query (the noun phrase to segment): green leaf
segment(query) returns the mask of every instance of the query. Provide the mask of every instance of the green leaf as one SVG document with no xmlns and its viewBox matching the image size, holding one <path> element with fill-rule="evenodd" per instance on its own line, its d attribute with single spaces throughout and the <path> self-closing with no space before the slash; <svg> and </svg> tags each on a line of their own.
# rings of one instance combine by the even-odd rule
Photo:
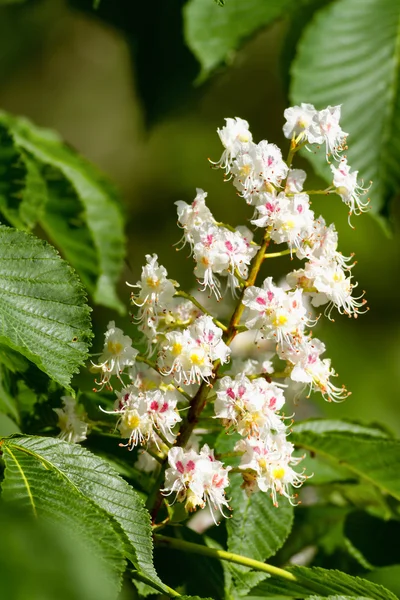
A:
<svg viewBox="0 0 400 600">
<path fill-rule="evenodd" d="M 106 513 L 80 491 L 68 478 L 67 474 L 61 471 L 54 465 L 40 457 L 29 444 L 29 440 L 10 438 L 3 441 L 1 447 L 5 468 L 4 479 L 2 483 L 2 497 L 5 502 L 10 502 L 14 507 L 27 510 L 37 517 L 63 526 L 66 530 L 70 529 L 92 548 L 93 554 L 100 559 L 114 584 L 115 592 L 113 598 L 117 595 L 125 565 L 122 540 L 116 529 L 112 520 Z M 85 470 L 86 465 L 79 461 L 76 467 Z M 69 446 L 66 442 L 59 443 Z"/>
<path fill-rule="evenodd" d="M 11 391 L 11 387 L 10 374 L 4 366 L 0 363 L 0 412 L 4 413 L 12 417 L 14 420 L 19 421 L 19 414 L 16 403 L 15 399 Z M 16 431 L 11 431 L 4 435 L 9 435 Z"/>
<path fill-rule="evenodd" d="M 0 554 L 0 584 L 2 598 L 9 600 L 23 599 L 36 600 L 109 600 L 115 596 L 115 587 L 109 579 L 103 564 L 93 553 L 91 547 L 71 531 L 40 519 L 35 519 L 24 511 L 17 510 L 8 503 L 0 503 L 0 526 L 3 550 Z"/>
<path fill-rule="evenodd" d="M 17 372 L 25 372 L 29 368 L 30 364 L 22 355 L 17 352 L 12 350 L 8 347 L 4 345 L 0 344 L 0 363 L 6 366 L 7 369 L 14 373 Z"/>
<path fill-rule="evenodd" d="M 20 433 L 20 430 L 17 424 L 9 417 L 6 414 L 0 413 L 0 437 L 7 436 L 17 433 Z"/>
<path fill-rule="evenodd" d="M 156 585 L 158 589 L 163 589 L 161 581 L 158 577 L 153 566 L 150 518 L 142 500 L 129 484 L 122 479 L 109 465 L 106 461 L 92 454 L 77 444 L 69 444 L 53 438 L 27 437 L 9 439 L 5 441 L 5 446 L 13 452 L 17 451 L 22 455 L 27 453 L 35 457 L 36 461 L 50 469 L 63 478 L 71 488 L 78 490 L 82 497 L 93 503 L 117 522 L 126 536 L 129 547 L 127 555 L 139 572 L 145 576 L 150 584 Z"/>
<path fill-rule="evenodd" d="M 51 173 L 47 182 L 48 198 L 46 206 L 46 211 L 41 220 L 41 225 L 53 244 L 61 249 L 66 260 L 72 265 L 77 265 L 78 271 L 83 283 L 88 291 L 93 295 L 96 289 L 99 271 L 98 257 L 91 232 L 87 226 L 85 214 L 80 201 L 71 185 L 65 178 L 57 176 L 57 173 Z"/>
<path fill-rule="evenodd" d="M 377 569 L 365 575 L 367 579 L 375 583 L 384 585 L 386 587 L 399 597 L 400 595 L 400 564 L 395 566 L 387 567 Z"/>
<path fill-rule="evenodd" d="M 230 488 L 232 516 L 226 523 L 228 535 L 228 551 L 253 558 L 262 562 L 274 555 L 283 544 L 291 530 L 293 522 L 293 508 L 285 498 L 279 501 L 279 507 L 275 507 L 269 495 L 261 493 L 257 493 L 247 496 L 245 492 L 241 487 L 243 480 L 241 474 L 231 474 L 230 479 Z M 247 568 L 234 565 L 232 569 L 235 581 L 235 586 L 237 590 L 245 591 L 255 583 L 254 576 L 259 580 L 260 574 L 251 573 Z"/>
<path fill-rule="evenodd" d="M 183 595 L 185 596 L 180 596 L 181 600 L 214 600 L 211 598 L 201 598 L 198 596 L 193 596 Z"/>
<path fill-rule="evenodd" d="M 0 210 L 9 222 L 16 227 L 25 229 L 26 225 L 19 213 L 19 209 L 21 204 L 27 173 L 27 168 L 18 150 L 15 146 L 12 136 L 5 125 L 0 124 Z"/>
<path fill-rule="evenodd" d="M 186 595 L 182 596 L 182 595 L 180 596 L 181 600 L 214 600 L 211 598 L 201 598 L 198 596 L 190 596 Z"/>
<path fill-rule="evenodd" d="M 231 0 L 222 8 L 209 0 L 189 0 L 184 9 L 184 26 L 186 43 L 198 60 L 202 68 L 199 80 L 204 81 L 218 65 L 229 60 L 234 52 L 243 42 L 247 38 L 263 27 L 269 24 L 277 18 L 285 14 L 294 4 L 293 0 L 246 0 Z"/>
<path fill-rule="evenodd" d="M 398 165 L 400 158 L 400 99 L 398 83 L 399 75 L 399 35 L 400 0 L 340 0 L 321 10 L 305 31 L 298 48 L 298 55 L 293 64 L 291 94 L 292 103 L 311 102 L 319 109 L 332 105 L 342 104 L 342 126 L 349 134 L 349 149 L 346 153 L 353 168 L 359 171 L 366 184 L 372 179 L 371 206 L 375 214 L 387 212 L 389 203 L 399 190 L 400 176 Z M 322 156 L 306 153 L 318 172 L 327 179 L 331 181 L 331 173 Z"/>
<path fill-rule="evenodd" d="M 362 478 L 377 486 L 382 490 L 400 500 L 400 480 L 398 476 L 400 465 L 400 441 L 386 436 L 382 430 L 362 426 L 342 421 L 312 420 L 295 425 L 290 440 L 298 446 L 326 457 L 345 467 Z"/>
<path fill-rule="evenodd" d="M 294 583 L 273 576 L 264 581 L 251 591 L 251 597 L 272 597 L 277 598 L 281 597 L 300 598 L 328 598 L 332 599 L 338 593 L 340 600 L 344 597 L 373 600 L 399 600 L 391 592 L 380 586 L 358 577 L 354 577 L 336 570 L 328 570 L 316 567 L 310 568 L 295 566 L 286 569 L 297 578 L 298 582 Z M 310 591 L 314 589 L 314 594 Z"/>
<path fill-rule="evenodd" d="M 52 378 L 63 386 L 68 387 L 72 376 L 87 357 L 88 345 L 91 338 L 90 313 L 83 289 L 75 273 L 49 244 L 26 233 L 0 225 L 0 314 L 1 330 L 0 343 L 20 353 L 34 363 Z"/>
<path fill-rule="evenodd" d="M 49 220 L 44 215 L 44 227 L 50 229 L 50 234 L 61 251 L 73 259 L 73 265 L 84 278 L 87 272 L 87 262 L 91 263 L 90 270 L 96 269 L 96 281 L 90 283 L 89 290 L 97 303 L 125 312 L 125 308 L 116 295 L 115 287 L 123 265 L 124 245 L 123 220 L 115 191 L 93 166 L 68 147 L 54 132 L 38 128 L 25 119 L 15 117 L 0 111 L 0 124 L 7 129 L 14 143 L 14 147 L 23 158 L 27 172 L 24 197 L 19 217 L 29 221 L 36 212 L 34 202 L 43 205 L 43 197 L 46 192 L 46 182 L 42 172 L 43 166 L 50 167 L 49 172 L 50 197 Z M 55 202 L 57 202 L 61 217 L 65 217 L 65 210 L 71 210 L 71 197 L 74 201 L 73 207 L 76 211 L 75 222 L 71 226 L 72 215 L 70 214 L 59 241 L 54 226 L 60 225 L 61 219 L 54 221 Z M 66 238 L 66 227 L 75 236 L 78 223 L 83 230 L 79 237 L 90 243 L 88 251 L 89 256 L 77 252 L 73 241 Z M 65 209 L 60 191 L 64 191 L 68 187 L 67 201 L 68 205 Z M 71 251 L 71 245 L 75 251 Z"/>
<path fill-rule="evenodd" d="M 25 165 L 26 171 L 25 185 L 22 194 L 22 201 L 19 208 L 19 212 L 22 220 L 31 230 L 40 221 L 44 213 L 47 200 L 47 189 L 46 184 L 41 175 L 39 167 L 34 159 L 27 152 L 21 152 L 21 157 Z"/>
</svg>

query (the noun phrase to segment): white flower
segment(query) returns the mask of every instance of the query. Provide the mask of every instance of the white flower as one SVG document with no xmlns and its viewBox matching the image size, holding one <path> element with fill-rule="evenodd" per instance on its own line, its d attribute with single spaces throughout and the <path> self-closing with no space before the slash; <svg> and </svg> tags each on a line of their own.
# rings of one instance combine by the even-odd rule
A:
<svg viewBox="0 0 400 600">
<path fill-rule="evenodd" d="M 331 169 L 334 176 L 333 179 L 333 183 L 336 193 L 341 197 L 343 202 L 350 208 L 349 217 L 353 214 L 358 215 L 369 210 L 369 198 L 365 201 L 362 200 L 361 196 L 368 192 L 369 188 L 364 188 L 357 183 L 358 170 L 351 173 L 351 171 L 346 158 L 342 158 L 338 167 L 331 165 Z"/>
<path fill-rule="evenodd" d="M 300 259 L 307 258 L 311 261 L 316 262 L 320 261 L 331 262 L 335 262 L 343 269 L 349 270 L 353 267 L 355 263 L 349 264 L 353 259 L 353 255 L 346 257 L 337 251 L 338 241 L 338 235 L 333 223 L 327 226 L 323 217 L 319 216 L 314 222 L 309 234 L 303 240 L 296 252 L 296 256 Z"/>
<path fill-rule="evenodd" d="M 290 376 L 293 381 L 308 384 L 312 390 L 320 392 L 327 401 L 340 401 L 345 399 L 349 394 L 344 386 L 340 388 L 334 385 L 330 380 L 330 378 L 337 375 L 330 364 L 330 359 L 321 359 L 319 356 L 325 352 L 325 346 L 318 338 L 305 337 L 299 340 L 295 347 L 292 346 L 283 348 L 280 353 L 281 358 L 290 362 L 293 366 Z"/>
<path fill-rule="evenodd" d="M 220 129 L 218 127 L 217 132 L 225 149 L 219 161 L 213 164 L 224 169 L 226 173 L 229 173 L 230 165 L 233 159 L 241 153 L 246 151 L 249 145 L 252 141 L 252 135 L 250 131 L 248 122 L 240 118 L 236 117 L 237 118 L 225 118 L 226 125 Z"/>
<path fill-rule="evenodd" d="M 364 311 L 359 310 L 366 305 L 366 300 L 362 299 L 363 294 L 358 297 L 352 297 L 352 291 L 356 285 L 351 283 L 352 277 L 347 276 L 342 266 L 335 261 L 316 260 L 307 262 L 305 268 L 291 273 L 287 276 L 287 280 L 290 285 L 294 284 L 302 287 L 312 297 L 311 304 L 316 307 L 327 304 L 325 314 L 330 318 L 331 312 L 333 307 L 337 308 L 339 313 L 356 316 Z"/>
<path fill-rule="evenodd" d="M 290 193 L 294 194 L 299 193 L 303 190 L 303 185 L 305 181 L 307 176 L 305 171 L 301 169 L 290 169 L 286 180 L 285 189 L 285 193 L 289 194 Z"/>
<path fill-rule="evenodd" d="M 274 186 L 279 187 L 282 181 L 287 176 L 288 168 L 282 157 L 281 150 L 275 145 L 264 140 L 257 144 L 251 144 L 247 152 L 238 156 L 231 166 L 231 172 L 234 177 L 234 185 L 248 204 L 253 204 L 257 205 L 263 201 L 259 198 L 262 193 L 274 193 Z"/>
<path fill-rule="evenodd" d="M 194 272 L 204 290 L 208 287 L 217 298 L 221 297 L 219 280 L 214 275 L 228 276 L 230 285 L 233 290 L 239 284 L 237 274 L 243 278 L 247 278 L 249 264 L 260 246 L 250 244 L 250 233 L 247 229 L 245 236 L 238 231 L 231 231 L 224 227 L 216 227 L 211 225 L 203 227 L 200 234 L 200 241 L 194 245 L 194 256 L 196 263 Z"/>
<path fill-rule="evenodd" d="M 167 278 L 167 270 L 162 266 L 158 266 L 158 257 L 156 253 L 152 255 L 146 255 L 147 264 L 142 269 L 141 280 L 134 285 L 130 285 L 130 287 L 136 287 L 140 290 L 138 294 L 132 294 L 131 299 L 134 304 L 142 309 L 141 312 L 142 315 L 148 314 L 155 316 L 158 310 L 162 309 L 168 306 L 172 299 L 175 293 L 175 287 L 176 283 Z"/>
<path fill-rule="evenodd" d="M 289 198 L 282 192 L 277 195 L 273 193 L 263 193 L 259 195 L 259 202 L 256 207 L 257 218 L 253 218 L 251 223 L 258 227 L 264 227 L 262 228 L 273 226 L 278 218 L 281 212 L 284 212 L 289 206 Z"/>
<path fill-rule="evenodd" d="M 213 374 L 213 362 L 218 359 L 223 364 L 229 360 L 230 351 L 222 339 L 222 330 L 214 324 L 212 318 L 208 316 L 203 316 L 196 319 L 192 325 L 182 331 L 173 331 L 166 334 L 166 340 L 159 353 L 158 362 L 161 372 L 166 375 L 172 375 L 178 383 L 188 385 L 196 383 L 200 384 L 202 380 L 209 384 Z"/>
<path fill-rule="evenodd" d="M 289 139 L 295 138 L 297 143 L 304 141 L 311 144 L 321 144 L 325 142 L 326 146 L 326 153 L 327 157 L 332 154 L 335 159 L 339 159 L 339 152 L 345 149 L 347 133 L 342 130 L 339 123 L 341 114 L 341 106 L 328 107 L 320 111 L 316 111 L 313 105 L 303 103 L 299 106 L 290 107 L 284 111 L 284 116 L 287 121 L 283 127 L 284 135 Z"/>
<path fill-rule="evenodd" d="M 255 435 L 259 437 L 265 437 L 273 431 L 283 433 L 286 429 L 281 416 L 276 413 L 283 405 L 285 401 L 282 390 L 274 384 L 268 382 L 262 377 L 250 381 L 246 376 L 240 374 L 234 379 L 227 376 L 222 378 L 218 383 L 217 397 L 214 406 L 216 418 L 220 418 L 228 429 L 237 430 L 242 436 Z"/>
<path fill-rule="evenodd" d="M 58 426 L 61 430 L 59 436 L 62 439 L 68 442 L 77 443 L 85 440 L 87 437 L 88 424 L 77 414 L 77 404 L 75 399 L 69 396 L 62 396 L 61 399 L 63 403 L 63 408 L 57 408 L 53 409 L 58 416 Z"/>
<path fill-rule="evenodd" d="M 228 474 L 231 467 L 224 467 L 222 463 L 215 459 L 213 451 L 205 444 L 199 453 L 192 449 L 186 451 L 179 447 L 174 447 L 169 450 L 168 459 L 170 467 L 165 472 L 165 486 L 163 490 L 164 495 L 176 494 L 176 501 L 185 503 L 185 507 L 188 512 L 205 507 L 208 501 L 214 510 L 218 510 L 224 517 L 223 507 L 229 507 L 225 494 L 225 488 L 229 485 Z"/>
<path fill-rule="evenodd" d="M 291 493 L 291 487 L 299 488 L 306 479 L 306 476 L 293 470 L 292 466 L 297 465 L 301 459 L 292 456 L 294 448 L 293 444 L 287 442 L 285 434 L 281 434 L 264 439 L 250 437 L 237 443 L 236 449 L 244 453 L 239 467 L 243 470 L 244 486 L 249 493 L 258 489 L 263 492 L 270 493 L 274 505 L 278 507 L 278 496 L 285 496 L 293 506 L 296 496 Z"/>
<path fill-rule="evenodd" d="M 183 247 L 187 241 L 190 243 L 191 247 L 198 241 L 199 237 L 198 233 L 201 227 L 205 224 L 215 224 L 215 220 L 211 212 L 205 204 L 205 199 L 208 194 L 201 189 L 197 188 L 197 194 L 195 199 L 190 205 L 183 201 L 179 201 L 175 202 L 177 209 L 179 225 L 184 229 Z"/>
<path fill-rule="evenodd" d="M 248 308 L 247 317 L 245 324 L 249 329 L 255 329 L 265 334 L 267 338 L 276 339 L 280 345 L 285 341 L 290 345 L 295 337 L 301 334 L 306 325 L 312 325 L 311 321 L 307 317 L 307 310 L 303 302 L 302 295 L 302 290 L 298 289 L 293 292 L 286 292 L 281 288 L 274 285 L 271 276 L 264 281 L 262 289 L 252 285 L 247 288 L 244 294 L 243 303 Z"/>
<path fill-rule="evenodd" d="M 119 420 L 117 426 L 122 438 L 128 438 L 126 446 L 131 450 L 138 445 L 145 445 L 153 436 L 153 422 L 147 410 L 147 403 L 144 394 L 132 390 L 128 395 L 128 398 L 121 409 L 113 411 L 121 415 Z"/>
<path fill-rule="evenodd" d="M 284 111 L 284 116 L 287 121 L 283 127 L 284 136 L 288 139 L 297 138 L 299 142 L 303 140 L 312 144 L 316 143 L 320 144 L 323 143 L 323 138 L 320 129 L 316 120 L 317 114 L 315 107 L 311 104 L 301 103 L 301 106 L 296 106 L 288 108 Z"/>
<path fill-rule="evenodd" d="M 177 403 L 179 399 L 176 391 L 169 390 L 163 391 L 159 389 L 157 390 L 146 392 L 147 411 L 151 419 L 156 430 L 161 432 L 168 442 L 174 442 L 175 435 L 172 431 L 176 424 L 182 420 L 177 410 Z"/>
<path fill-rule="evenodd" d="M 282 179 L 285 179 L 288 173 L 288 168 L 282 157 L 282 153 L 278 146 L 272 143 L 268 143 L 265 139 L 258 144 L 258 145 L 254 147 L 254 151 L 255 155 L 257 168 L 259 168 L 262 179 L 266 182 L 276 186 L 280 186 Z"/>
<path fill-rule="evenodd" d="M 177 391 L 157 389 L 141 392 L 133 384 L 117 393 L 114 411 L 103 411 L 112 414 L 119 414 L 120 416 L 117 426 L 123 438 L 128 438 L 127 446 L 131 449 L 138 445 L 144 445 L 150 442 L 158 447 L 159 439 L 158 433 L 172 443 L 175 439 L 175 435 L 172 430 L 176 424 L 182 420 L 176 408 L 178 400 Z"/>
<path fill-rule="evenodd" d="M 316 120 L 324 139 L 326 146 L 326 153 L 327 157 L 331 154 L 335 159 L 339 160 L 341 151 L 346 149 L 346 138 L 349 135 L 342 130 L 339 122 L 341 115 L 341 104 L 333 107 L 329 106 L 327 108 L 322 110 L 317 113 Z"/>
<path fill-rule="evenodd" d="M 214 324 L 211 316 L 205 315 L 196 319 L 196 320 L 190 328 L 190 331 L 197 345 L 206 349 L 210 356 L 212 361 L 219 360 L 223 365 L 229 361 L 230 353 L 230 349 L 224 342 L 222 339 L 223 332 L 219 327 Z"/>
<path fill-rule="evenodd" d="M 109 382 L 112 375 L 119 377 L 126 367 L 132 367 L 135 363 L 135 361 L 138 351 L 132 347 L 132 341 L 130 337 L 125 335 L 121 329 L 115 326 L 115 321 L 110 321 L 107 326 L 107 330 L 105 334 L 105 341 L 103 351 L 99 359 L 99 364 L 93 364 L 94 369 L 100 371 L 102 377 L 99 383 L 102 387 L 105 385 L 110 386 Z"/>
<path fill-rule="evenodd" d="M 299 193 L 290 198 L 284 207 L 276 215 L 271 233 L 271 239 L 277 243 L 281 243 L 286 242 L 291 250 L 298 249 L 305 238 L 309 235 L 314 223 L 314 213 L 309 207 L 309 198 L 307 194 L 303 193 Z"/>
</svg>

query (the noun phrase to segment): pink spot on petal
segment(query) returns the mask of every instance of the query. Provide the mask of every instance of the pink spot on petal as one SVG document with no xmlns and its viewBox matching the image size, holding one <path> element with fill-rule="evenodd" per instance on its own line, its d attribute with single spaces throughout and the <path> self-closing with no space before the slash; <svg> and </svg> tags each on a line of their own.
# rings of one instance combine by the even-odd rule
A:
<svg viewBox="0 0 400 600">
<path fill-rule="evenodd" d="M 245 386 L 241 386 L 243 385 L 239 386 L 238 390 L 238 394 L 240 398 L 245 394 L 246 390 Z"/>
<path fill-rule="evenodd" d="M 150 405 L 150 409 L 154 411 L 157 411 L 159 407 L 159 405 L 157 401 L 155 400 L 153 400 Z"/>
<path fill-rule="evenodd" d="M 266 305 L 266 303 L 265 299 L 261 297 L 257 297 L 256 300 L 257 303 L 262 305 Z"/>
<path fill-rule="evenodd" d="M 176 469 L 177 469 L 179 473 L 183 474 L 184 472 L 184 467 L 181 461 L 178 461 L 176 464 Z"/>
<path fill-rule="evenodd" d="M 166 401 L 162 406 L 160 410 L 160 413 L 163 413 L 167 411 L 168 409 L 168 404 Z"/>
<path fill-rule="evenodd" d="M 267 296 L 270 303 L 272 301 L 274 297 L 274 293 L 272 291 L 268 291 L 267 294 Z"/>
<path fill-rule="evenodd" d="M 186 470 L 189 471 L 194 471 L 195 467 L 195 465 L 194 461 L 190 460 L 189 460 L 186 465 Z"/>
<path fill-rule="evenodd" d="M 232 399 L 236 398 L 235 397 L 235 394 L 232 388 L 228 388 L 227 391 L 227 395 Z"/>
</svg>

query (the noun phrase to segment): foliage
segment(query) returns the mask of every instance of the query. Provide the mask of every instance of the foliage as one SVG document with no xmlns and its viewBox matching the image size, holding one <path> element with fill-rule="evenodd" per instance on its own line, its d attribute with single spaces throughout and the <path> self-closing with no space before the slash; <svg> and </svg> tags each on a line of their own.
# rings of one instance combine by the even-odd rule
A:
<svg viewBox="0 0 400 600">
<path fill-rule="evenodd" d="M 72 376 L 87 357 L 88 346 L 91 336 L 89 309 L 85 302 L 84 290 L 72 269 L 62 260 L 51 246 L 26 233 L 0 225 L 0 250 L 2 257 L 0 275 L 1 286 L 0 313 L 2 327 L 1 344 L 9 347 L 29 359 L 61 385 L 68 386 Z"/>
<path fill-rule="evenodd" d="M 223 250 L 218 250 L 214 272 L 205 253 L 195 269 L 206 269 L 202 283 L 218 300 L 215 313 L 169 278 L 155 255 L 147 255 L 139 291 L 131 295 L 137 313 L 132 338 L 146 333 L 149 353 L 140 352 L 114 321 L 109 321 L 102 353 L 89 355 L 92 338 L 102 333 L 92 329 L 89 302 L 123 314 L 126 310 L 117 293 L 125 252 L 124 215 L 114 186 L 54 132 L 39 127 L 24 118 L 0 112 L 0 469 L 1 489 L 0 522 L 5 550 L 0 557 L 1 590 L 6 598 L 105 600 L 152 596 L 199 600 L 247 598 L 395 600 L 398 589 L 386 572 L 398 573 L 400 521 L 400 441 L 379 425 L 331 419 L 310 419 L 295 424 L 276 408 L 277 398 L 293 380 L 331 400 L 343 400 L 348 394 L 328 379 L 335 374 L 328 359 L 319 359 L 323 344 L 303 328 L 314 326 L 305 312 L 294 329 L 272 337 L 264 326 L 251 369 L 263 351 L 264 338 L 272 339 L 261 372 L 246 371 L 237 387 L 234 417 L 213 410 L 221 399 L 221 380 L 229 377 L 230 342 L 250 326 L 251 301 L 266 303 L 263 295 L 249 298 L 267 258 L 291 255 L 322 240 L 283 240 L 289 248 L 269 251 L 279 228 L 265 221 L 260 243 L 207 215 L 213 228 L 204 242 L 195 238 L 179 215 L 189 245 L 207 245 L 218 230 L 229 252 L 230 235 L 242 238 L 245 258 L 221 268 Z M 175 0 L 136 4 L 126 0 L 71 0 L 73 5 L 123 30 L 135 63 L 137 82 L 148 126 L 199 94 L 201 85 L 234 61 L 235 54 L 247 40 L 279 19 L 286 22 L 289 33 L 285 56 L 291 59 L 290 95 L 294 103 L 311 102 L 319 108 L 343 103 L 344 129 L 351 131 L 349 158 L 366 180 L 374 179 L 373 213 L 387 218 L 390 203 L 399 191 L 398 0 L 300 0 L 248 0 Z M 305 150 L 302 135 L 289 135 L 289 159 L 283 163 L 285 176 L 263 177 L 259 192 L 278 196 L 284 188 L 288 205 L 297 194 L 284 185 L 295 152 Z M 247 162 L 236 175 L 229 140 L 219 164 L 249 204 L 253 203 L 257 181 L 246 187 Z M 275 385 L 270 407 L 251 412 L 240 404 L 246 384 L 254 396 Z M 218 275 L 228 276 L 236 296 L 230 320 L 220 313 Z M 292 300 L 290 317 L 304 292 L 318 308 L 322 293 L 310 279 L 282 295 Z M 328 297 L 327 315 L 335 304 L 340 313 L 361 314 L 365 301 L 352 297 L 350 283 L 343 301 Z M 231 146 L 242 144 L 240 158 L 249 158 L 252 139 L 243 120 Z M 330 163 L 314 153 L 306 152 L 319 176 L 331 180 Z M 97 395 L 84 375 L 73 379 L 85 362 L 94 374 Z M 339 267 L 348 271 L 354 266 L 335 249 L 336 284 Z M 183 339 L 190 345 L 189 368 L 179 361 Z M 310 345 L 306 368 L 299 364 L 300 341 Z M 261 446 L 242 447 L 255 441 L 268 449 L 254 468 Z M 307 369 L 314 360 L 322 369 L 311 377 Z M 286 314 L 277 316 L 271 327 L 284 326 Z M 192 473 L 197 467 L 203 469 L 195 489 Z M 272 307 L 254 318 L 269 319 Z M 0 4 L 20 5 L 20 0 L 0 0 Z M 343 196 L 336 183 L 327 192 Z M 161 295 L 170 296 L 170 305 L 162 306 Z M 204 201 L 204 193 L 198 189 L 197 203 Z M 286 235 L 293 225 L 281 226 Z M 115 397 L 112 385 L 121 386 Z"/>
<path fill-rule="evenodd" d="M 119 310 L 124 310 L 116 294 L 115 286 L 120 274 L 124 253 L 122 217 L 114 189 L 99 174 L 95 168 L 64 144 L 56 133 L 36 127 L 25 119 L 19 119 L 5 113 L 0 113 L 1 164 L 5 174 L 0 187 L 0 210 L 7 221 L 17 228 L 31 230 L 37 225 L 41 226 L 79 274 L 95 302 Z"/>
</svg>

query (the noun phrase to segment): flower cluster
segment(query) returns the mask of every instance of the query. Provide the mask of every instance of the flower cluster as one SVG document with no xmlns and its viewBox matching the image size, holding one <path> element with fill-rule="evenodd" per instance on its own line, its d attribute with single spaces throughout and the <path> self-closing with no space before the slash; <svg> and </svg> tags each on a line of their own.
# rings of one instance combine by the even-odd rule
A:
<svg viewBox="0 0 400 600">
<path fill-rule="evenodd" d="M 161 347 L 159 355 L 159 362 L 160 372 L 167 375 L 172 375 L 177 383 L 186 385 L 204 382 L 209 384 L 213 374 L 214 361 L 218 360 L 223 364 L 229 361 L 230 349 L 222 339 L 222 330 L 214 324 L 213 319 L 209 316 L 204 315 L 196 319 L 193 324 L 181 331 L 173 331 L 166 334 L 165 341 Z"/>
<path fill-rule="evenodd" d="M 352 172 L 344 155 L 347 135 L 340 127 L 340 105 L 317 111 L 310 103 L 285 110 L 284 134 L 290 141 L 289 157 L 285 161 L 278 146 L 265 140 L 255 143 L 246 120 L 230 117 L 218 132 L 224 151 L 214 167 L 223 169 L 226 180 L 231 180 L 237 192 L 254 211 L 249 226 L 234 227 L 218 221 L 206 205 L 207 193 L 199 188 L 192 203 L 176 202 L 179 227 L 184 231 L 178 247 L 189 245 L 194 261 L 194 274 L 201 289 L 191 294 L 182 290 L 158 261 L 157 255 L 148 255 L 131 298 L 135 313 L 133 319 L 147 346 L 147 355 L 140 354 L 133 346 L 132 340 L 111 322 L 106 333 L 103 352 L 92 368 L 100 373 L 99 386 L 111 389 L 114 380 L 122 385 L 111 413 L 118 417 L 116 426 L 129 449 L 141 447 L 136 467 L 148 472 L 165 469 L 165 484 L 158 493 L 183 503 L 188 512 L 209 505 L 215 521 L 215 512 L 224 515 L 229 506 L 226 495 L 229 469 L 206 443 L 199 451 L 199 435 L 210 434 L 210 414 L 203 420 L 202 412 L 207 403 L 214 408 L 213 424 L 220 423 L 228 434 L 237 433 L 241 439 L 231 449 L 240 457 L 238 467 L 243 476 L 243 487 L 248 494 L 259 491 L 269 494 L 276 506 L 281 495 L 294 504 L 296 496 L 291 489 L 300 487 L 307 477 L 297 466 L 302 458 L 295 456 L 290 437 L 292 418 L 284 415 L 285 399 L 284 390 L 291 385 L 322 394 L 325 400 L 341 401 L 349 395 L 346 389 L 333 384 L 332 378 L 336 375 L 329 358 L 323 358 L 325 344 L 310 333 L 322 315 L 317 313 L 321 306 L 330 319 L 333 311 L 355 317 L 366 310 L 363 295 L 354 296 L 353 257 L 343 256 L 338 250 L 338 236 L 334 224 L 327 225 L 322 216 L 315 216 L 310 201 L 310 194 L 338 195 L 356 216 L 365 211 L 368 203 L 361 199 L 366 190 L 357 183 L 357 172 Z M 293 157 L 303 147 L 324 146 L 325 156 L 338 162 L 337 166 L 331 164 L 333 179 L 331 186 L 320 192 L 305 190 L 306 172 L 292 167 Z M 286 279 L 278 285 L 270 276 L 257 280 L 268 258 L 286 255 L 303 263 L 286 275 Z M 223 322 L 210 306 L 211 297 L 220 304 L 224 298 L 223 277 L 236 303 L 230 318 Z M 258 242 L 252 240 L 261 227 L 263 231 Z M 271 244 L 278 246 L 278 251 L 268 252 Z"/>
<path fill-rule="evenodd" d="M 256 244 L 252 243 L 253 234 L 246 226 L 233 230 L 218 224 L 205 204 L 206 193 L 198 188 L 195 200 L 189 205 L 182 201 L 177 201 L 178 222 L 184 230 L 184 242 L 189 242 L 193 253 L 196 264 L 194 272 L 204 291 L 207 287 L 217 298 L 221 298 L 220 281 L 214 275 L 226 276 L 229 285 L 233 291 L 239 284 L 239 278 L 243 280 L 247 278 L 249 264 L 259 248 Z"/>
<path fill-rule="evenodd" d="M 248 493 L 258 490 L 269 492 L 275 505 L 278 505 L 277 495 L 284 495 L 292 503 L 294 499 L 289 487 L 299 487 L 306 478 L 303 474 L 295 472 L 292 468 L 302 459 L 293 457 L 294 445 L 287 441 L 288 428 L 280 412 L 285 402 L 282 388 L 262 377 L 258 377 L 252 380 L 244 374 L 239 374 L 233 379 L 227 376 L 222 378 L 218 385 L 217 398 L 214 405 L 216 417 L 221 419 L 227 431 L 237 431 L 243 438 L 235 445 L 235 450 L 243 453 L 240 465 L 244 475 L 244 487 Z"/>
<path fill-rule="evenodd" d="M 165 474 L 165 487 L 163 491 L 165 495 L 176 494 L 176 501 L 185 502 L 185 508 L 189 513 L 199 508 L 204 508 L 208 500 L 213 509 L 223 514 L 223 507 L 230 508 L 225 495 L 225 488 L 229 485 L 228 474 L 230 467 L 224 467 L 222 463 L 214 457 L 214 451 L 210 449 L 208 445 L 204 445 L 199 453 L 194 450 L 186 451 L 179 447 L 175 447 L 170 450 L 168 456 L 169 467 Z"/>
</svg>

